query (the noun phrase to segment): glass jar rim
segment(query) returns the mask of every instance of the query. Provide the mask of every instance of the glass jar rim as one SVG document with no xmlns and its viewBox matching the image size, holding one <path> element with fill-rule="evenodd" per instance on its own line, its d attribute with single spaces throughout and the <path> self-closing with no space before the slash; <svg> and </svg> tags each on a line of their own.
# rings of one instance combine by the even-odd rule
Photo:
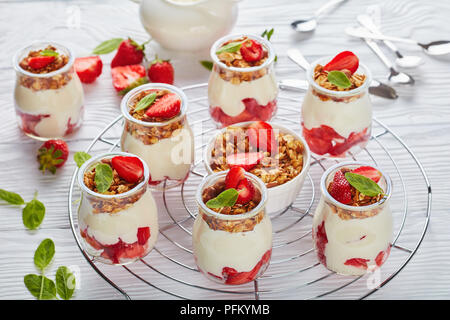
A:
<svg viewBox="0 0 450 320">
<path fill-rule="evenodd" d="M 46 78 L 50 77 L 69 71 L 73 64 L 75 59 L 72 49 L 66 46 L 56 42 L 52 41 L 37 41 L 23 47 L 17 51 L 13 58 L 13 64 L 15 71 L 19 72 L 27 76 L 37 78 Z M 69 60 L 66 65 L 59 69 L 48 73 L 38 74 L 40 73 L 33 73 L 25 70 L 20 67 L 19 57 L 22 56 L 23 52 L 28 51 L 28 52 L 34 47 L 47 46 L 52 45 L 66 50 L 69 56 Z"/>
<path fill-rule="evenodd" d="M 218 65 L 222 68 L 230 71 L 239 72 L 252 72 L 257 71 L 268 66 L 274 61 L 275 57 L 274 49 L 271 43 L 266 39 L 256 35 L 246 34 L 230 34 L 219 39 L 213 44 L 210 50 L 210 54 L 212 61 L 213 59 L 214 64 Z M 268 52 L 268 57 L 264 63 L 258 66 L 241 68 L 239 67 L 231 67 L 227 65 L 220 61 L 216 53 L 217 49 L 221 45 L 225 42 L 232 39 L 244 37 L 244 36 L 250 39 L 255 40 L 263 44 L 267 48 Z"/>
<path fill-rule="evenodd" d="M 229 170 L 225 171 L 218 172 L 205 176 L 199 185 L 197 190 L 196 197 L 197 202 L 200 207 L 209 215 L 222 220 L 241 220 L 250 218 L 258 214 L 264 207 L 267 200 L 267 189 L 264 183 L 256 176 L 248 172 L 245 172 L 245 176 L 251 180 L 252 182 L 257 183 L 261 193 L 261 200 L 255 208 L 248 212 L 241 214 L 232 215 L 222 214 L 214 211 L 207 207 L 202 198 L 203 189 L 206 184 L 212 181 L 216 181 L 221 178 L 225 178 Z"/>
<path fill-rule="evenodd" d="M 185 116 L 187 109 L 187 98 L 184 92 L 179 88 L 175 86 L 163 83 L 148 83 L 137 87 L 128 92 L 122 99 L 120 104 L 122 115 L 125 119 L 143 126 L 149 126 L 153 127 L 158 126 L 164 126 L 175 121 L 176 121 Z M 166 121 L 160 122 L 151 122 L 139 120 L 130 115 L 128 107 L 128 103 L 134 96 L 143 91 L 152 89 L 166 89 L 172 92 L 177 94 L 181 100 L 181 104 L 180 113 L 176 116 Z"/>
<path fill-rule="evenodd" d="M 380 169 L 376 166 L 365 162 L 353 161 L 347 161 L 345 162 L 340 162 L 332 166 L 325 171 L 322 176 L 320 183 L 320 187 L 322 194 L 328 201 L 341 208 L 352 211 L 367 211 L 373 209 L 386 202 L 390 199 L 392 192 L 392 183 L 391 178 L 387 175 Z M 342 167 L 349 166 L 355 166 L 369 166 L 374 168 L 379 171 L 386 182 L 385 196 L 377 202 L 373 204 L 365 206 L 352 206 L 341 203 L 335 199 L 329 194 L 326 183 L 329 175 L 337 169 Z"/>
<path fill-rule="evenodd" d="M 172 5 L 184 7 L 194 6 L 207 1 L 209 0 L 197 0 L 190 2 L 177 2 L 173 0 L 164 0 L 167 2 Z"/>
<path fill-rule="evenodd" d="M 330 60 L 334 57 L 327 56 L 329 57 L 323 57 L 318 59 L 311 63 L 307 71 L 307 80 L 311 86 L 315 88 L 319 92 L 332 96 L 338 97 L 342 97 L 353 96 L 362 92 L 368 89 L 372 80 L 372 75 L 370 71 L 365 64 L 359 62 L 358 71 L 360 67 L 367 78 L 361 86 L 351 90 L 345 91 L 337 91 L 324 88 L 314 81 L 313 77 L 313 73 L 315 68 L 319 63 L 323 65 L 324 62 L 332 61 Z"/>
<path fill-rule="evenodd" d="M 122 152 L 107 152 L 91 158 L 86 161 L 81 167 L 77 169 L 78 171 L 77 177 L 78 183 L 82 191 L 86 192 L 91 195 L 99 198 L 110 199 L 126 197 L 131 195 L 138 191 L 143 187 L 147 185 L 150 175 L 148 166 L 144 160 L 138 156 L 130 153 Z M 132 189 L 126 192 L 118 194 L 112 195 L 101 194 L 93 191 L 87 187 L 84 183 L 84 174 L 86 170 L 91 168 L 94 163 L 100 160 L 106 158 L 113 157 L 116 156 L 124 156 L 135 157 L 139 159 L 142 163 L 144 168 L 144 179 L 137 185 Z"/>
</svg>

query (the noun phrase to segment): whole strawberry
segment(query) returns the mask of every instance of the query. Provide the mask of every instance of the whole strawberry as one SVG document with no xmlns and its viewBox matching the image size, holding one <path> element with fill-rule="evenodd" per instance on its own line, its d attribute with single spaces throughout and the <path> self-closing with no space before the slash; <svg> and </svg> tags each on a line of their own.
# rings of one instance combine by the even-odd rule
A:
<svg viewBox="0 0 450 320">
<path fill-rule="evenodd" d="M 113 59 L 111 63 L 111 68 L 119 66 L 131 65 L 140 64 L 145 56 L 144 51 L 145 47 L 145 43 L 140 45 L 136 42 L 130 38 L 121 42 L 117 50 L 117 52 Z"/>
<path fill-rule="evenodd" d="M 44 143 L 39 149 L 37 158 L 40 165 L 39 168 L 44 174 L 47 169 L 54 174 L 55 174 L 57 168 L 63 166 L 67 159 L 69 154 L 69 150 L 67 145 L 65 141 L 58 139 L 54 140 L 49 140 Z"/>
<path fill-rule="evenodd" d="M 148 70 L 148 76 L 151 82 L 164 83 L 169 84 L 173 84 L 174 80 L 174 69 L 172 65 L 169 60 L 162 60 L 157 58 L 153 61 L 151 63 Z"/>
</svg>

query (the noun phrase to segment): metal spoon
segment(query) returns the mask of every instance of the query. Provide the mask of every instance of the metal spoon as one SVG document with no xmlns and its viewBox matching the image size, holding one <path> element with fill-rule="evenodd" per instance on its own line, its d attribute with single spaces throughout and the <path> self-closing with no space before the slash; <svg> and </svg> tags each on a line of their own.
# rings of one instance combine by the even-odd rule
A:
<svg viewBox="0 0 450 320">
<path fill-rule="evenodd" d="M 383 43 L 396 54 L 397 57 L 394 64 L 403 68 L 413 68 L 418 66 L 423 63 L 423 59 L 418 56 L 403 56 L 399 51 L 397 47 L 390 41 L 384 39 Z M 370 16 L 365 14 L 357 15 L 358 22 L 366 28 L 372 33 L 380 35 L 381 32 Z"/>
<path fill-rule="evenodd" d="M 333 7 L 346 1 L 348 0 L 331 0 L 321 7 L 315 12 L 313 16 L 307 19 L 297 20 L 291 23 L 291 27 L 298 32 L 310 32 L 316 29 L 317 25 L 317 22 L 320 16 L 322 15 L 332 7 Z"/>
<path fill-rule="evenodd" d="M 372 80 L 372 81 L 369 87 L 369 93 L 378 96 L 389 99 L 396 99 L 398 96 L 394 88 L 387 85 L 376 80 Z M 310 68 L 310 64 L 309 63 L 298 49 L 288 49 L 287 53 L 289 58 L 297 64 L 306 71 L 306 70 Z M 305 81 L 286 80 L 285 82 L 284 80 L 280 82 L 280 87 L 289 89 L 293 89 L 297 88 L 300 89 L 305 90 Z"/>
<path fill-rule="evenodd" d="M 361 28 L 356 28 L 350 27 L 346 29 L 346 33 L 351 36 L 362 38 L 380 40 L 388 40 L 396 42 L 400 42 L 418 45 L 423 48 L 426 53 L 430 55 L 442 55 L 450 53 L 450 41 L 446 40 L 437 41 L 431 42 L 427 44 L 420 43 L 415 40 L 411 39 L 403 38 L 388 36 L 381 34 L 375 34 L 369 31 L 361 30 Z"/>
</svg>

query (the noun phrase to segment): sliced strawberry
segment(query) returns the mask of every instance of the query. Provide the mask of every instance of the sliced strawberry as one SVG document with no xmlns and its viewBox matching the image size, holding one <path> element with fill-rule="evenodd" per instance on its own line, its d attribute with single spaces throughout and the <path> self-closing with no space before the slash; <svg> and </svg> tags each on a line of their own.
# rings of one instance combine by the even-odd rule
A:
<svg viewBox="0 0 450 320">
<path fill-rule="evenodd" d="M 174 69 L 172 65 L 169 60 L 161 60 L 157 58 L 153 61 L 152 61 L 148 69 L 148 76 L 151 82 L 164 83 L 169 84 L 173 84 L 174 80 Z"/>
<path fill-rule="evenodd" d="M 99 56 L 92 56 L 86 57 L 76 58 L 74 64 L 75 71 L 76 71 L 78 76 L 83 83 L 91 83 L 95 81 L 98 76 L 102 73 L 102 68 L 103 64 Z"/>
<path fill-rule="evenodd" d="M 39 169 L 43 171 L 44 174 L 47 169 L 54 174 L 56 171 L 56 169 L 64 165 L 67 160 L 69 153 L 68 146 L 66 142 L 60 139 L 54 140 L 49 140 L 44 143 L 39 149 L 37 158 L 40 165 Z"/>
<path fill-rule="evenodd" d="M 368 268 L 367 262 L 371 261 L 369 259 L 357 258 L 353 258 L 351 259 L 347 259 L 349 260 L 345 261 L 344 265 L 354 266 L 354 267 L 366 269 Z"/>
<path fill-rule="evenodd" d="M 225 188 L 228 189 L 233 188 L 237 188 L 237 187 L 241 180 L 245 179 L 245 170 L 241 167 L 234 167 L 230 169 L 225 178 Z"/>
<path fill-rule="evenodd" d="M 145 77 L 146 72 L 144 66 L 137 64 L 135 65 L 131 65 L 115 67 L 111 69 L 111 73 L 114 87 L 117 91 L 121 91 L 127 88 L 139 79 Z"/>
<path fill-rule="evenodd" d="M 375 261 L 378 267 L 380 267 L 387 259 L 390 253 L 391 247 L 390 243 L 388 247 L 386 250 L 387 251 L 380 251 L 376 258 L 375 257 Z"/>
<path fill-rule="evenodd" d="M 142 161 L 136 157 L 124 156 L 116 156 L 111 159 L 111 164 L 114 170 L 116 170 L 119 176 L 125 180 L 130 183 L 136 183 L 143 177 L 144 173 L 144 167 Z"/>
<path fill-rule="evenodd" d="M 227 156 L 227 162 L 230 167 L 234 167 L 237 166 L 241 167 L 246 171 L 250 170 L 254 167 L 264 158 L 264 154 L 261 152 L 251 152 L 249 153 L 243 153 L 231 154 Z"/>
<path fill-rule="evenodd" d="M 253 184 L 249 179 L 245 178 L 241 180 L 236 188 L 239 193 L 238 199 L 237 199 L 236 203 L 243 204 L 245 204 L 252 200 L 255 194 L 255 189 Z"/>
<path fill-rule="evenodd" d="M 272 127 L 268 122 L 258 121 L 251 124 L 247 130 L 247 134 L 249 139 L 249 143 L 254 147 L 260 150 L 266 151 L 270 153 L 277 152 L 278 143 L 277 142 L 274 131 Z"/>
<path fill-rule="evenodd" d="M 120 66 L 132 65 L 139 64 L 143 61 L 144 55 L 144 51 L 145 47 L 144 44 L 140 45 L 133 40 L 129 38 L 121 42 L 113 59 L 111 63 L 111 68 L 114 68 Z"/>
<path fill-rule="evenodd" d="M 369 166 L 361 166 L 351 171 L 354 173 L 359 174 L 371 179 L 375 182 L 378 182 L 380 179 L 382 175 L 381 176 L 381 172 L 374 168 Z"/>
<path fill-rule="evenodd" d="M 334 57 L 329 63 L 325 65 L 323 69 L 326 71 L 331 71 L 336 70 L 340 71 L 345 69 L 350 71 L 352 75 L 358 68 L 359 66 L 359 60 L 357 56 L 353 53 L 349 51 L 343 51 Z"/>
<path fill-rule="evenodd" d="M 253 62 L 258 61 L 262 58 L 263 54 L 263 50 L 262 45 L 258 42 L 250 39 L 246 41 L 241 45 L 240 52 L 244 60 L 248 62 Z"/>
<path fill-rule="evenodd" d="M 351 187 L 349 183 L 342 172 L 342 171 L 338 170 L 335 174 L 332 182 L 331 183 L 329 190 L 330 194 L 333 198 L 341 203 L 346 204 L 350 203 L 352 199 Z"/>
<path fill-rule="evenodd" d="M 321 224 L 317 226 L 317 230 L 315 236 L 316 248 L 319 261 L 325 266 L 327 265 L 326 261 L 325 248 L 328 241 L 325 226 L 325 221 L 321 221 L 323 222 Z"/>
<path fill-rule="evenodd" d="M 168 119 L 172 118 L 179 114 L 181 106 L 181 101 L 179 97 L 174 93 L 168 93 L 157 100 L 149 107 L 145 113 L 149 117 L 160 117 Z"/>
<path fill-rule="evenodd" d="M 140 245 L 136 242 L 130 245 L 126 245 L 123 251 L 123 258 L 134 259 L 143 257 L 146 251 L 146 246 L 142 245 Z"/>
<path fill-rule="evenodd" d="M 141 245 L 145 245 L 150 237 L 151 235 L 150 231 L 150 227 L 146 226 L 148 227 L 144 227 L 138 228 L 137 234 L 138 244 Z"/>
<path fill-rule="evenodd" d="M 47 66 L 55 60 L 55 56 L 36 56 L 28 59 L 28 64 L 31 68 L 36 69 L 40 69 Z"/>
<path fill-rule="evenodd" d="M 233 268 L 228 267 L 224 267 L 222 270 L 222 275 L 225 280 L 225 284 L 233 285 L 237 285 L 246 283 L 250 281 L 248 278 L 247 272 L 237 272 L 237 270 Z"/>
</svg>

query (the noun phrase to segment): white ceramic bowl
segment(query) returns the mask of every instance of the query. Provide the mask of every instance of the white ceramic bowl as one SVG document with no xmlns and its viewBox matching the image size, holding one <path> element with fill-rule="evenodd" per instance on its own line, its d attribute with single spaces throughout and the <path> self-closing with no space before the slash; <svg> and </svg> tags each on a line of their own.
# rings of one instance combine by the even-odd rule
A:
<svg viewBox="0 0 450 320">
<path fill-rule="evenodd" d="M 281 125 L 269 122 L 274 129 L 278 129 L 282 133 L 286 133 L 290 134 L 302 142 L 304 146 L 303 161 L 303 167 L 301 172 L 294 178 L 284 184 L 267 189 L 268 193 L 268 198 L 266 206 L 266 210 L 268 214 L 273 214 L 281 211 L 285 209 L 294 202 L 301 190 L 308 172 L 310 165 L 310 151 L 308 146 L 304 139 L 300 135 L 288 128 Z M 210 168 L 211 157 L 211 153 L 216 137 L 226 131 L 227 128 L 223 128 L 210 139 L 206 148 L 205 149 L 203 157 L 205 166 L 209 174 L 215 172 Z M 248 127 L 253 121 L 248 122 L 244 122 L 231 125 L 233 127 Z"/>
</svg>

